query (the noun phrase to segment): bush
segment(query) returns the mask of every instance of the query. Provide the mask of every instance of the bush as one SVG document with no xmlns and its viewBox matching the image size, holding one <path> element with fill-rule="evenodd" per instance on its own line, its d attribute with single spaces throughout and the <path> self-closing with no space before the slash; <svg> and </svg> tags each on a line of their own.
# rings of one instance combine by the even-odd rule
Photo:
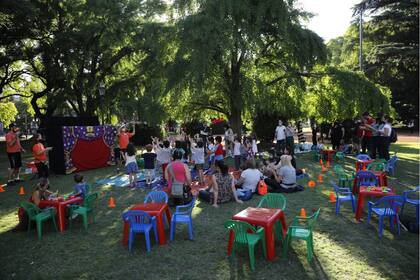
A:
<svg viewBox="0 0 420 280">
<path fill-rule="evenodd" d="M 198 120 L 192 120 L 192 121 L 184 123 L 183 126 L 184 129 L 187 135 L 193 136 L 196 134 L 200 133 L 200 129 L 201 131 L 204 127 L 202 123 Z"/>
</svg>

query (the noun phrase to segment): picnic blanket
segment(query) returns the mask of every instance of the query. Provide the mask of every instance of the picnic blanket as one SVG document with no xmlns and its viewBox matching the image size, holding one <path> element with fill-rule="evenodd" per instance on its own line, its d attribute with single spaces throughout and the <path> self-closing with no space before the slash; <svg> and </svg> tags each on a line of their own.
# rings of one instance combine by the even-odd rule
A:
<svg viewBox="0 0 420 280">
<path fill-rule="evenodd" d="M 129 186 L 129 176 L 125 174 L 123 175 L 117 175 L 110 177 L 102 179 L 96 181 L 95 184 L 100 185 L 109 185 L 117 187 L 125 187 Z M 137 182 L 145 181 L 145 176 L 143 172 L 139 172 L 137 175 Z"/>
</svg>

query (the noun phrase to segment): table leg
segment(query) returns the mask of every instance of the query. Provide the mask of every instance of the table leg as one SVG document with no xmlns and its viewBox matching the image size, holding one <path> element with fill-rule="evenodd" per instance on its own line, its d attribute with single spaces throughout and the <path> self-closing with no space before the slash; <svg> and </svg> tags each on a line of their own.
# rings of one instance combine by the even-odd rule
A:
<svg viewBox="0 0 420 280">
<path fill-rule="evenodd" d="M 275 240 L 274 236 L 273 225 L 268 225 L 270 226 L 265 227 L 265 237 L 267 254 L 267 258 L 269 261 L 273 261 L 275 258 Z"/>
<path fill-rule="evenodd" d="M 163 212 L 161 215 L 157 215 L 156 217 L 157 221 L 157 228 L 159 240 L 159 245 L 165 245 L 166 243 L 166 238 L 164 229 L 164 225 L 162 217 Z"/>
<path fill-rule="evenodd" d="M 129 223 L 126 221 L 124 221 L 123 232 L 123 237 L 122 242 L 124 246 L 127 246 L 128 245 L 128 241 L 129 227 Z"/>
<path fill-rule="evenodd" d="M 358 189 L 357 187 L 358 181 L 356 176 L 353 181 L 353 191 L 352 189 L 353 194 L 357 194 L 358 193 Z"/>
<path fill-rule="evenodd" d="M 166 208 L 165 212 L 166 214 L 166 220 L 167 218 L 169 228 L 170 228 L 171 222 L 171 214 L 169 208 L 170 207 Z"/>
<path fill-rule="evenodd" d="M 233 230 L 230 230 L 229 233 L 229 238 L 227 250 L 227 254 L 230 256 L 232 252 L 233 243 L 234 239 L 234 234 Z"/>
<path fill-rule="evenodd" d="M 360 193 L 359 194 L 357 204 L 357 206 L 355 216 L 356 221 L 360 221 L 360 220 L 362 213 L 364 205 L 364 195 Z"/>
<path fill-rule="evenodd" d="M 62 232 L 64 232 L 65 228 L 65 210 L 63 205 L 59 205 L 57 210 L 58 210 L 57 216 L 58 216 L 59 231 Z"/>
<path fill-rule="evenodd" d="M 287 231 L 287 226 L 285 216 L 283 211 L 282 211 L 280 216 L 280 220 L 282 225 L 283 239 L 286 237 Z"/>
</svg>

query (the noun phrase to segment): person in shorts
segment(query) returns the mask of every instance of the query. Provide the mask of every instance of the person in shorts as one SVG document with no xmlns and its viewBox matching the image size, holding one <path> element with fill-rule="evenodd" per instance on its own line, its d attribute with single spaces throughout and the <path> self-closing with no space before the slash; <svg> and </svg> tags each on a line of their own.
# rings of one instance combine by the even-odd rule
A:
<svg viewBox="0 0 420 280">
<path fill-rule="evenodd" d="M 7 185 L 9 186 L 13 185 L 17 182 L 23 181 L 19 177 L 20 169 L 22 165 L 21 154 L 24 150 L 20 144 L 19 135 L 19 128 L 13 123 L 9 125 L 9 132 L 5 135 L 6 143 L 6 149 L 10 165 L 9 174 Z"/>
<path fill-rule="evenodd" d="M 204 171 L 203 173 L 205 159 L 204 161 L 204 144 L 202 140 L 198 140 L 200 141 L 197 141 L 195 146 L 191 146 L 192 156 L 192 160 L 194 161 L 195 167 L 199 174 L 199 180 L 200 184 L 204 184 Z"/>
<path fill-rule="evenodd" d="M 119 148 L 120 154 L 121 159 L 124 159 L 124 155 L 125 155 L 127 151 L 127 147 L 130 141 L 130 138 L 134 136 L 135 134 L 135 125 L 133 125 L 133 131 L 132 133 L 128 132 L 127 131 L 125 127 L 121 127 L 118 131 Z"/>
<path fill-rule="evenodd" d="M 146 146 L 146 153 L 142 154 L 142 158 L 144 159 L 145 175 L 146 179 L 146 183 L 149 187 L 150 186 L 154 178 L 155 162 L 157 157 L 156 153 L 152 152 L 153 148 L 154 147 L 150 144 L 149 144 L 147 145 Z"/>
</svg>

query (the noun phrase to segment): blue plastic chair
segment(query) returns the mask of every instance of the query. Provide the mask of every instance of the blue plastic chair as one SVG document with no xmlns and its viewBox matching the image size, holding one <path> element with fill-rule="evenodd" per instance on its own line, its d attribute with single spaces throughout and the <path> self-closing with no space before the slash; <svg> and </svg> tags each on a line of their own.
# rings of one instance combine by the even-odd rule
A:
<svg viewBox="0 0 420 280">
<path fill-rule="evenodd" d="M 360 154 L 356 156 L 356 159 L 359 160 L 371 160 L 371 157 L 369 155 L 365 154 Z"/>
<path fill-rule="evenodd" d="M 154 202 L 157 203 L 168 203 L 168 196 L 166 192 L 162 191 L 152 191 L 148 193 L 144 200 L 144 203 Z"/>
<path fill-rule="evenodd" d="M 362 186 L 376 186 L 378 185 L 378 181 L 376 176 L 373 172 L 369 171 L 358 171 L 356 174 L 357 186 L 358 191 L 361 185 Z"/>
<path fill-rule="evenodd" d="M 383 221 L 385 217 L 389 217 L 390 229 L 393 229 L 394 218 L 397 222 L 397 226 L 398 234 L 400 234 L 400 222 L 398 212 L 398 207 L 402 207 L 404 200 L 404 196 L 393 195 L 395 196 L 387 196 L 382 198 L 375 202 L 369 201 L 368 207 L 369 205 L 367 223 L 368 226 L 371 218 L 372 212 L 379 216 L 379 227 L 378 231 L 380 239 L 382 237 L 383 227 Z"/>
<path fill-rule="evenodd" d="M 153 228 L 156 243 L 158 242 L 157 227 L 156 218 L 151 216 L 147 213 L 143 211 L 139 210 L 131 210 L 123 213 L 123 220 L 128 221 L 130 225 L 129 236 L 129 251 L 131 251 L 132 245 L 134 241 L 134 237 L 135 233 L 144 233 L 146 242 L 146 246 L 147 252 L 150 252 L 150 230 Z"/>
<path fill-rule="evenodd" d="M 397 164 L 398 159 L 399 158 L 395 155 L 390 158 L 390 159 L 386 164 L 386 168 L 385 168 L 387 173 L 392 174 L 390 175 L 395 176 L 396 162 Z"/>
<path fill-rule="evenodd" d="M 170 241 L 173 241 L 174 236 L 177 222 L 178 223 L 185 223 L 188 225 L 189 237 L 190 240 L 193 240 L 193 231 L 192 218 L 191 214 L 196 202 L 196 197 L 194 197 L 192 201 L 189 204 L 185 205 L 181 205 L 176 207 L 176 210 L 171 219 L 170 236 Z"/>
<path fill-rule="evenodd" d="M 404 203 L 402 207 L 401 208 L 400 214 L 402 217 L 403 213 L 404 207 L 406 203 L 414 205 L 416 208 L 416 224 L 418 227 L 419 223 L 419 205 L 420 203 L 419 196 L 418 192 L 420 191 L 420 186 L 417 186 L 416 188 L 412 190 L 408 190 L 404 191 L 403 195 L 404 199 Z M 411 198 L 410 199 L 410 194 L 412 194 L 413 193 L 417 193 L 415 199 Z"/>
<path fill-rule="evenodd" d="M 335 182 L 331 181 L 330 182 L 333 187 L 336 194 L 336 210 L 335 208 L 336 215 L 339 215 L 341 203 L 350 201 L 352 205 L 352 211 L 355 212 L 355 198 L 353 194 L 350 189 L 351 188 L 345 187 L 339 187 Z"/>
</svg>

